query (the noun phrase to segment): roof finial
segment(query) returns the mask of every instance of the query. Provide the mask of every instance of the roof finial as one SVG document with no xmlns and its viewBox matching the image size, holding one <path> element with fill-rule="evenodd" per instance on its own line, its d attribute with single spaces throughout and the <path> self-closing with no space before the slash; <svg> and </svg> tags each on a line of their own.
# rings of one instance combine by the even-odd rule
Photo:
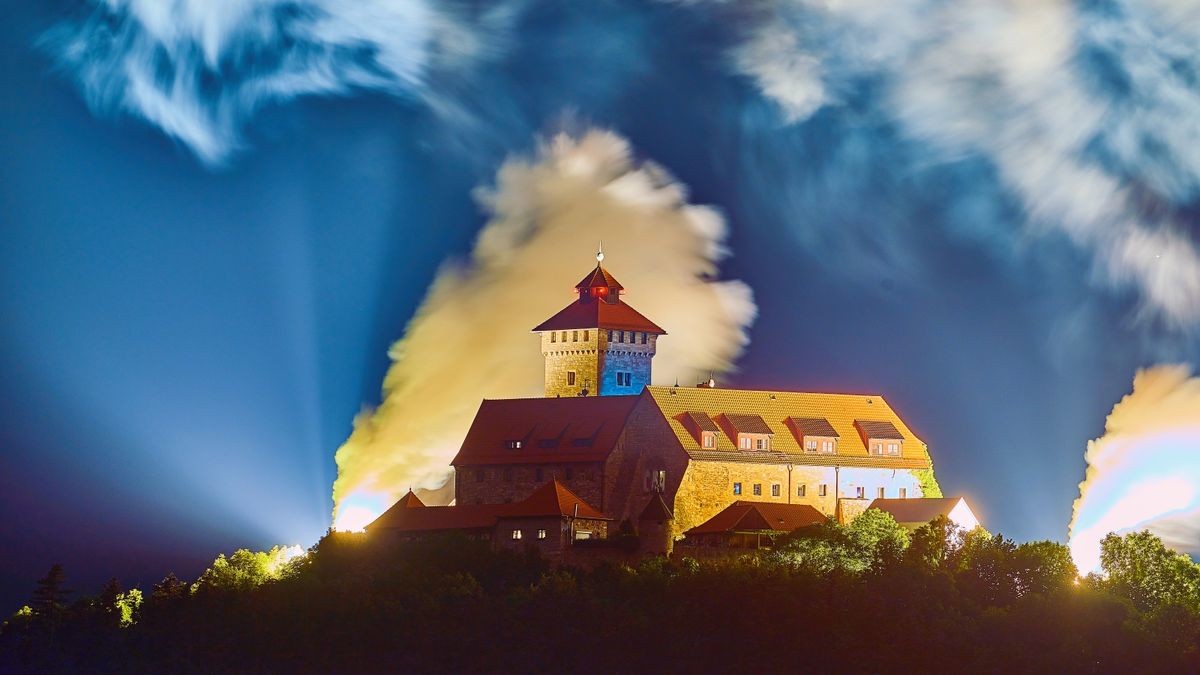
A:
<svg viewBox="0 0 1200 675">
<path fill-rule="evenodd" d="M 599 245 L 598 251 L 596 255 L 597 262 L 600 263 L 604 260 L 604 256 L 602 240 L 600 240 Z"/>
</svg>

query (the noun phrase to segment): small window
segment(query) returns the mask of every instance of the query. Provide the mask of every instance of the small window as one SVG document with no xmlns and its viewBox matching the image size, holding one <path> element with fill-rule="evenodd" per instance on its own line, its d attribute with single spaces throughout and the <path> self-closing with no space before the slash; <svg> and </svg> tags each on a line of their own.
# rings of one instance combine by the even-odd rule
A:
<svg viewBox="0 0 1200 675">
<path fill-rule="evenodd" d="M 753 494 L 756 496 L 761 496 L 762 492 L 762 488 L 761 484 L 755 483 L 753 486 Z"/>
<path fill-rule="evenodd" d="M 883 447 L 882 443 L 876 443 L 872 444 L 872 454 L 883 454 Z"/>
<path fill-rule="evenodd" d="M 550 334 L 550 342 L 554 343 L 557 342 L 557 332 L 552 331 Z"/>
<path fill-rule="evenodd" d="M 537 537 L 540 541 L 546 539 L 547 535 L 547 530 L 543 529 L 538 529 L 537 533 Z"/>
<path fill-rule="evenodd" d="M 614 331 L 608 329 L 607 334 L 607 338 L 609 342 L 610 342 L 614 341 Z"/>
<path fill-rule="evenodd" d="M 899 488 L 899 498 L 903 499 L 908 497 L 907 496 L 907 488 L 903 487 Z"/>
<path fill-rule="evenodd" d="M 711 432 L 704 432 L 702 435 L 703 443 L 703 447 L 711 449 L 715 447 L 715 434 Z"/>
<path fill-rule="evenodd" d="M 475 473 L 475 482 L 479 483 L 484 481 L 484 470 L 477 470 L 473 473 Z"/>
<path fill-rule="evenodd" d="M 665 492 L 666 478 L 666 470 L 659 470 L 655 472 L 653 480 L 653 490 L 660 493 Z"/>
<path fill-rule="evenodd" d="M 742 482 L 733 482 L 733 495 L 742 495 Z"/>
<path fill-rule="evenodd" d="M 640 335 L 640 343 L 642 344 L 646 344 L 647 342 L 647 333 L 643 332 Z"/>
<path fill-rule="evenodd" d="M 827 484 L 820 484 L 818 491 L 819 496 L 824 497 L 828 494 L 827 488 L 828 488 Z"/>
<path fill-rule="evenodd" d="M 759 438 L 755 439 L 755 445 L 756 449 L 763 450 L 768 450 L 768 438 Z"/>
<path fill-rule="evenodd" d="M 824 453 L 834 453 L 834 441 L 827 440 L 822 442 L 822 449 Z"/>
<path fill-rule="evenodd" d="M 583 331 L 583 341 L 588 342 L 590 334 L 590 330 L 587 330 Z"/>
<path fill-rule="evenodd" d="M 503 470 L 503 480 L 507 482 L 513 482 L 513 473 L 511 468 L 507 468 Z"/>
<path fill-rule="evenodd" d="M 797 487 L 797 497 L 806 497 L 806 484 L 802 484 Z"/>
<path fill-rule="evenodd" d="M 626 335 L 625 331 L 618 331 L 618 342 L 621 343 L 625 343 L 625 335 Z"/>
<path fill-rule="evenodd" d="M 860 486 L 856 488 L 856 498 L 861 499 L 865 498 L 865 488 Z"/>
<path fill-rule="evenodd" d="M 567 331 L 563 330 L 565 331 L 561 331 L 561 341 L 565 343 L 567 340 Z"/>
<path fill-rule="evenodd" d="M 818 448 L 818 442 L 814 439 L 810 439 L 806 441 L 806 450 L 815 452 Z"/>
<path fill-rule="evenodd" d="M 537 467 L 535 471 L 535 480 L 540 483 L 544 480 L 544 471 L 542 467 Z"/>
<path fill-rule="evenodd" d="M 877 490 L 877 498 L 881 499 L 885 498 L 885 488 L 880 486 Z"/>
<path fill-rule="evenodd" d="M 899 454 L 899 443 L 888 443 L 888 455 L 894 455 Z"/>
<path fill-rule="evenodd" d="M 567 382 L 568 386 L 574 386 L 576 382 L 576 371 L 567 371 Z"/>
<path fill-rule="evenodd" d="M 518 439 L 513 439 L 505 442 L 506 447 L 509 449 L 521 449 L 523 446 L 523 441 Z"/>
<path fill-rule="evenodd" d="M 572 341 L 575 342 L 579 341 L 579 331 L 577 330 L 573 330 L 572 333 Z"/>
<path fill-rule="evenodd" d="M 781 492 L 781 486 L 778 484 L 772 484 L 771 489 L 771 497 L 779 497 Z"/>
<path fill-rule="evenodd" d="M 515 529 L 511 531 L 511 538 L 514 540 L 518 540 L 522 539 L 523 534 L 521 529 Z"/>
<path fill-rule="evenodd" d="M 751 445 L 751 439 L 747 436 L 742 436 L 740 439 L 740 447 L 743 449 L 750 449 Z"/>
</svg>

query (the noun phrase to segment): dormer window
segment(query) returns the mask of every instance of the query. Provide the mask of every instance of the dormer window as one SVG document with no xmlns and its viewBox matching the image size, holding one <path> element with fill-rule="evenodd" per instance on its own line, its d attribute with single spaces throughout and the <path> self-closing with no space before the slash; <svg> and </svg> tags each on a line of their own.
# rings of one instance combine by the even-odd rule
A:
<svg viewBox="0 0 1200 675">
<path fill-rule="evenodd" d="M 739 450 L 748 450 L 767 451 L 771 449 L 771 439 L 773 432 L 761 416 L 756 415 L 724 413 L 718 417 L 717 421 Z"/>
<path fill-rule="evenodd" d="M 856 420 L 855 425 L 870 455 L 877 456 L 900 456 L 902 452 L 903 436 L 890 421 Z"/>
<path fill-rule="evenodd" d="M 702 439 L 702 447 L 709 449 L 714 449 L 716 446 L 716 435 L 714 432 L 706 431 L 701 433 Z"/>
<path fill-rule="evenodd" d="M 505 441 L 505 446 L 509 449 L 521 449 L 523 446 L 523 441 L 519 439 L 514 439 Z"/>
<path fill-rule="evenodd" d="M 789 417 L 785 422 L 796 438 L 797 441 L 806 453 L 835 454 L 839 435 L 826 418 L 809 418 Z"/>
</svg>

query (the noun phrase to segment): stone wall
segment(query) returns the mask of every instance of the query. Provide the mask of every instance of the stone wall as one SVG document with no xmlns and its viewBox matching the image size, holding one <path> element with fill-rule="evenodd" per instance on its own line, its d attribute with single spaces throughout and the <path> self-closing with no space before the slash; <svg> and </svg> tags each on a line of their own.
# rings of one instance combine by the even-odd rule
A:
<svg viewBox="0 0 1200 675">
<path fill-rule="evenodd" d="M 603 332 L 595 329 L 578 329 L 563 331 L 546 331 L 541 333 L 541 348 L 545 362 L 545 397 L 578 396 L 585 390 L 591 395 L 598 395 L 599 369 L 601 344 L 600 339 Z M 574 384 L 570 383 L 568 373 L 573 371 L 576 375 Z"/>
<path fill-rule="evenodd" d="M 603 498 L 602 491 L 604 484 L 603 463 L 570 463 L 485 465 L 466 465 L 457 467 L 455 475 L 456 503 L 465 505 L 474 504 L 495 504 L 521 501 L 551 480 L 556 478 L 585 501 L 599 509 Z M 483 480 L 477 479 L 481 471 Z"/>
<path fill-rule="evenodd" d="M 627 519 L 636 526 L 636 521 L 652 495 L 655 488 L 653 481 L 659 471 L 665 472 L 665 483 L 663 487 L 663 496 L 669 508 L 687 468 L 688 458 L 670 427 L 649 396 L 643 396 L 627 419 L 625 429 L 605 464 L 605 494 L 603 511 L 618 523 Z"/>
</svg>

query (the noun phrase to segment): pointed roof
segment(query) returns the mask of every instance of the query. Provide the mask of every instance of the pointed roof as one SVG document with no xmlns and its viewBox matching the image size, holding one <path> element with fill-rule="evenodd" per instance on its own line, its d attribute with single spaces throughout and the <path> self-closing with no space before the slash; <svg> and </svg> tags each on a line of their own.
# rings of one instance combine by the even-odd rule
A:
<svg viewBox="0 0 1200 675">
<path fill-rule="evenodd" d="M 569 516 L 593 519 L 608 519 L 555 478 L 538 489 L 523 501 L 509 505 L 509 509 L 499 515 L 501 517 Z"/>
<path fill-rule="evenodd" d="M 639 521 L 651 520 L 652 521 L 666 521 L 673 520 L 673 513 L 663 499 L 661 493 L 654 493 L 639 516 Z"/>
<path fill-rule="evenodd" d="M 827 521 L 826 516 L 809 504 L 789 504 L 765 502 L 737 501 L 732 504 L 703 523 L 687 531 L 687 535 L 734 532 L 760 532 L 764 531 L 783 532 L 790 532 L 803 527 Z"/>
<path fill-rule="evenodd" d="M 962 505 L 966 508 L 964 515 L 970 514 L 970 519 L 977 521 L 963 497 L 925 498 L 898 498 L 874 499 L 867 508 L 880 510 L 891 514 L 898 523 L 922 525 L 940 516 L 945 516 L 954 520 L 951 513 Z"/>
<path fill-rule="evenodd" d="M 597 264 L 596 268 L 582 279 L 575 287 L 576 289 L 583 290 L 599 287 L 606 287 L 613 290 L 622 291 L 623 287 L 601 264 Z"/>
<path fill-rule="evenodd" d="M 622 301 L 611 303 L 603 301 L 586 301 L 581 299 L 574 302 L 531 330 L 534 332 L 592 328 L 637 331 L 661 335 L 665 335 L 666 331 Z"/>
<path fill-rule="evenodd" d="M 557 517 L 576 517 L 597 520 L 611 520 L 555 479 L 539 488 L 526 499 L 516 503 L 443 506 L 425 506 L 410 491 L 364 529 L 368 531 L 391 530 L 410 532 L 493 528 L 500 518 Z"/>
</svg>

